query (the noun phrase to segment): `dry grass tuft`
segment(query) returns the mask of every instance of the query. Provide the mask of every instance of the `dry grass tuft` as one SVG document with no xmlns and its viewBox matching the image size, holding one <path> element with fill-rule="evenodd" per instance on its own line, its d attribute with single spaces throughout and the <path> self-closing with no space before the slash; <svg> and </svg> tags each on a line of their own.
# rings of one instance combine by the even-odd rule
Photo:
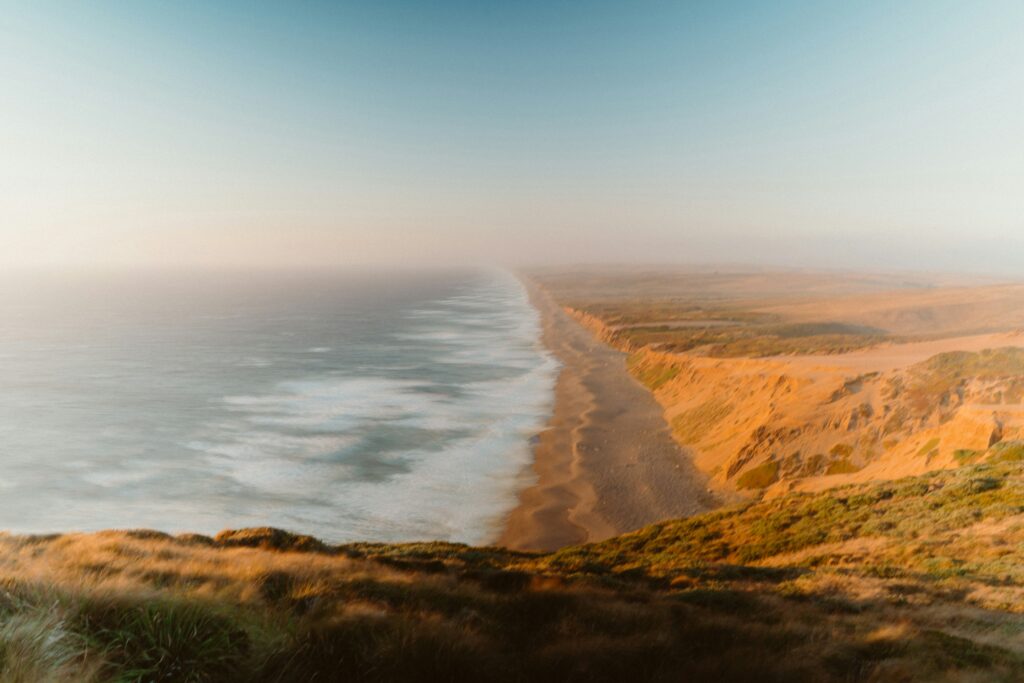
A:
<svg viewBox="0 0 1024 683">
<path fill-rule="evenodd" d="M 794 495 L 658 525 L 611 540 L 543 555 L 444 543 L 330 545 L 271 529 L 233 531 L 206 540 L 141 531 L 37 537 L 0 536 L 0 681 L 508 681 L 880 681 L 1020 680 L 1024 672 L 1018 635 L 1024 628 L 1024 467 L 1016 461 L 982 465 L 882 484 L 849 486 L 827 493 Z"/>
</svg>

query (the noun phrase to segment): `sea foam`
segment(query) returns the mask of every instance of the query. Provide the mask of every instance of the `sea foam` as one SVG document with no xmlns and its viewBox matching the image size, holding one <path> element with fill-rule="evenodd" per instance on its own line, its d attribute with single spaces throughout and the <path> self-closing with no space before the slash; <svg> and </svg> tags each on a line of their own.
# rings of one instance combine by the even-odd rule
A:
<svg viewBox="0 0 1024 683">
<path fill-rule="evenodd" d="M 11 290 L 43 292 L 38 302 L 0 295 L 0 315 L 11 322 L 0 337 L 0 366 L 6 389 L 0 396 L 1 527 L 19 533 L 135 527 L 212 533 L 229 526 L 274 525 L 336 541 L 442 539 L 470 542 L 491 541 L 515 499 L 531 460 L 530 441 L 550 415 L 556 364 L 539 343 L 539 320 L 517 279 L 503 271 L 444 274 L 356 276 L 222 276 L 43 283 Z"/>
</svg>

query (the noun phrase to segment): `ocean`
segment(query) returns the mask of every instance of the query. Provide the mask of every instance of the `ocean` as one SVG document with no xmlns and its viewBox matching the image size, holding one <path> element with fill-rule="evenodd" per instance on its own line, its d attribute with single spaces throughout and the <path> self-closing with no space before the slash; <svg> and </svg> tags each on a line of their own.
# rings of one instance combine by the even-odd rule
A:
<svg viewBox="0 0 1024 683">
<path fill-rule="evenodd" d="M 476 270 L 440 273 L 257 273 L 163 272 L 4 274 L 0 280 L 0 528 L 18 533 L 133 528 L 212 533 L 225 528 L 271 525 L 333 541 L 442 539 L 474 543 L 492 541 L 521 487 L 527 484 L 532 440 L 551 412 L 557 364 L 539 344 L 539 320 L 519 282 L 507 272 Z"/>
</svg>

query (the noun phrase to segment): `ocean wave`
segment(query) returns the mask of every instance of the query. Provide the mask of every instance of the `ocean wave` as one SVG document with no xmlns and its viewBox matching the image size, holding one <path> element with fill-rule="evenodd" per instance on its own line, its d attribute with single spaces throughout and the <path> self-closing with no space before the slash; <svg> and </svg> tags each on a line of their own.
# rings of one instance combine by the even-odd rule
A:
<svg viewBox="0 0 1024 683">
<path fill-rule="evenodd" d="M 538 344 L 539 323 L 519 283 L 506 275 L 476 285 L 481 291 L 446 297 L 409 312 L 406 327 L 387 336 L 400 344 L 392 348 L 385 339 L 378 350 L 390 362 L 361 365 L 360 369 L 374 374 L 313 377 L 279 382 L 272 394 L 225 396 L 224 405 L 238 421 L 210 428 L 213 436 L 201 445 L 211 465 L 243 487 L 287 497 L 301 490 L 301 518 L 308 529 L 334 539 L 377 538 L 391 540 L 442 538 L 472 542 L 486 541 L 495 531 L 495 521 L 515 503 L 516 487 L 530 459 L 530 438 L 538 432 L 550 410 L 557 363 Z M 408 363 L 409 353 L 426 358 L 422 363 Z M 465 368 L 453 374 L 452 365 Z M 321 525 L 331 518 L 330 529 Z"/>
<path fill-rule="evenodd" d="M 530 441 L 549 416 L 557 365 L 539 344 L 539 321 L 517 280 L 504 272 L 412 280 L 406 285 L 338 280 L 325 291 L 301 290 L 252 308 L 245 290 L 235 299 L 206 300 L 197 290 L 193 317 L 174 321 L 152 316 L 167 300 L 156 295 L 134 317 L 96 322 L 83 310 L 74 335 L 54 336 L 54 324 L 22 331 L 18 338 L 39 338 L 33 345 L 0 342 L 7 383 L 0 407 L 8 418 L 0 427 L 9 455 L 0 482 L 6 504 L 0 507 L 0 526 L 21 532 L 139 526 L 210 533 L 225 527 L 270 524 L 336 541 L 440 539 L 475 542 L 492 540 L 497 520 L 512 507 L 531 456 Z"/>
</svg>

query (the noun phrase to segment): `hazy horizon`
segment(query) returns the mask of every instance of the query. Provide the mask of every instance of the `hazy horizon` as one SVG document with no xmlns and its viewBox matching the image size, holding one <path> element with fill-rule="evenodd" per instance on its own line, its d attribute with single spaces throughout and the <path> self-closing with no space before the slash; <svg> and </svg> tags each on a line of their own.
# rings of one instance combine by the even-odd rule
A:
<svg viewBox="0 0 1024 683">
<path fill-rule="evenodd" d="M 0 21 L 0 149 L 0 267 L 294 267 L 595 263 L 743 263 L 755 265 L 1013 274 L 1024 251 L 1024 45 L 1017 37 L 1024 6 L 1007 1 L 968 5 L 948 2 L 868 3 L 846 6 L 791 2 L 773 6 L 666 3 L 388 3 L 220 6 L 197 3 L 82 4 L 56 2 L 10 5 Z"/>
</svg>

